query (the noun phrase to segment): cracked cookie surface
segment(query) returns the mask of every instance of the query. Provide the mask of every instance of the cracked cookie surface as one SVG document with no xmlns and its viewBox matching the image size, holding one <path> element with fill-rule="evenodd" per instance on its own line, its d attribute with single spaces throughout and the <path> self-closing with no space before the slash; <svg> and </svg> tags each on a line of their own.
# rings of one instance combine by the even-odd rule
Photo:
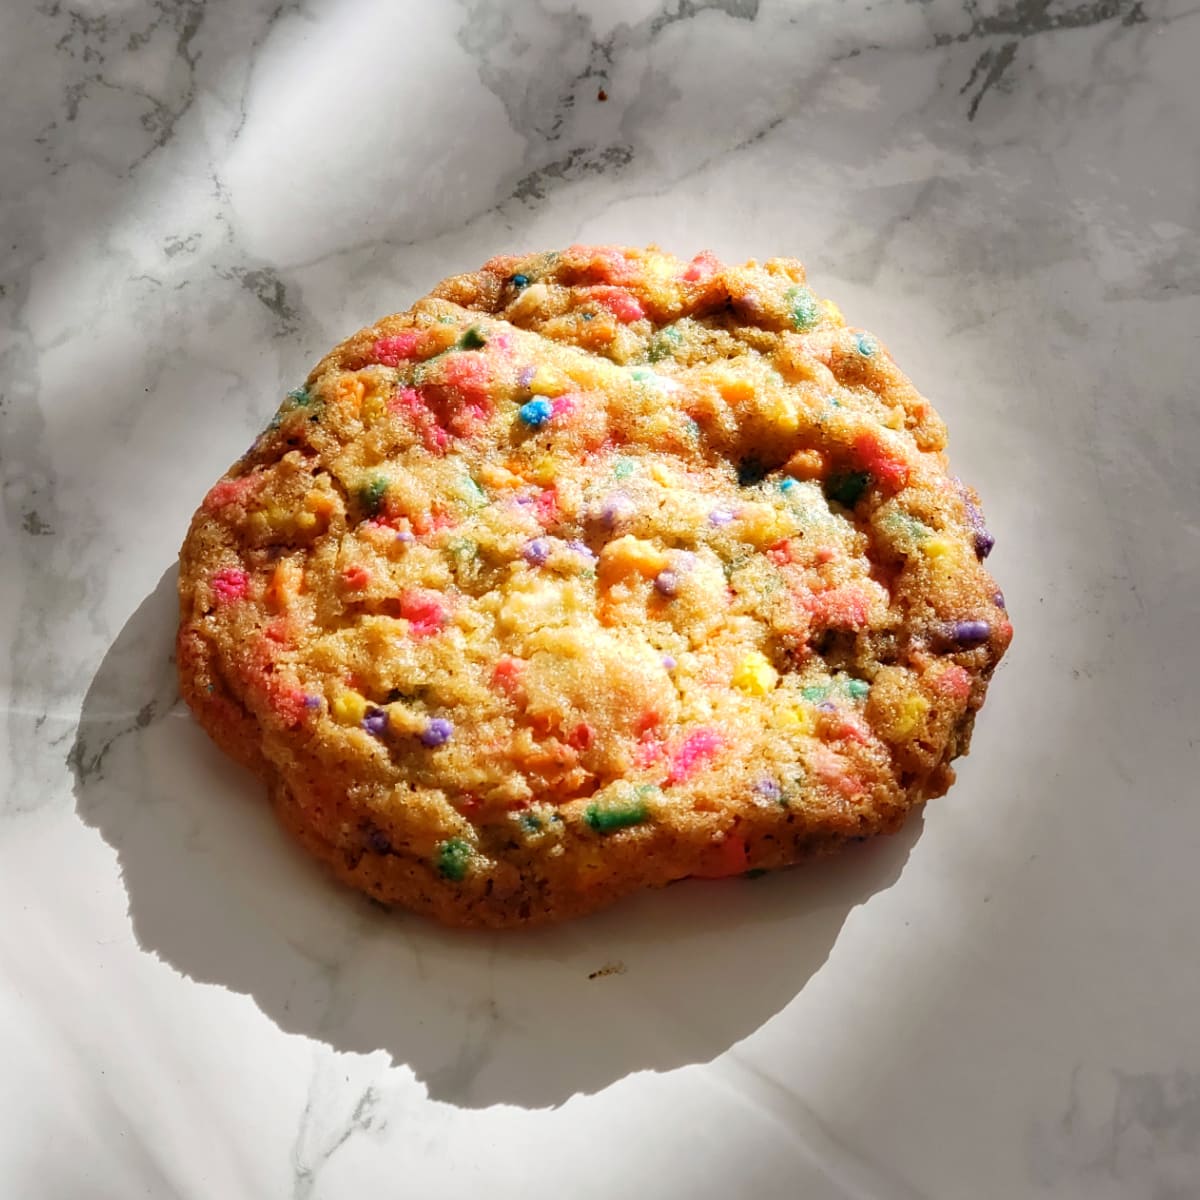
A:
<svg viewBox="0 0 1200 1200">
<path fill-rule="evenodd" d="M 992 546 L 973 492 L 948 474 L 943 423 L 878 342 L 809 290 L 800 263 L 786 258 L 728 268 L 706 253 L 685 262 L 657 250 L 574 246 L 562 252 L 497 258 L 343 342 L 285 399 L 267 431 L 204 499 L 181 550 L 179 662 L 184 697 L 221 747 L 263 775 L 283 824 L 352 886 L 451 923 L 506 926 L 577 916 L 644 886 L 779 867 L 846 841 L 896 829 L 913 806 L 946 790 L 1011 629 L 999 591 L 981 563 Z"/>
</svg>

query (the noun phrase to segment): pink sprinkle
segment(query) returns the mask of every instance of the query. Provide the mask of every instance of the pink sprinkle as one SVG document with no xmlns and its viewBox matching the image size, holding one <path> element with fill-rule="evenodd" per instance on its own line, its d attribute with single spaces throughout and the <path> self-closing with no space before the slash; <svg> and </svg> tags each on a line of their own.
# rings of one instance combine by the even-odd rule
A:
<svg viewBox="0 0 1200 1200">
<path fill-rule="evenodd" d="M 658 740 L 650 739 L 638 743 L 634 750 L 634 760 L 636 767 L 648 767 L 662 757 L 665 749 L 664 743 Z"/>
<path fill-rule="evenodd" d="M 383 365 L 397 367 L 402 361 L 412 357 L 423 336 L 422 331 L 410 330 L 379 339 L 375 343 L 373 349 L 376 360 Z"/>
<path fill-rule="evenodd" d="M 934 681 L 934 685 L 939 692 L 956 700 L 965 700 L 970 697 L 971 687 L 971 678 L 967 671 L 955 663 L 946 667 Z"/>
<path fill-rule="evenodd" d="M 249 577 L 246 571 L 238 568 L 224 568 L 215 573 L 211 582 L 212 589 L 218 600 L 223 603 L 245 598 L 248 592 L 249 584 Z"/>
<path fill-rule="evenodd" d="M 862 781 L 848 770 L 846 762 L 827 747 L 819 747 L 813 756 L 812 765 L 815 775 L 826 785 L 848 798 L 860 793 L 863 789 Z"/>
<path fill-rule="evenodd" d="M 263 477 L 256 475 L 247 475 L 236 478 L 221 480 L 211 489 L 202 504 L 206 511 L 215 512 L 233 503 L 243 500 L 259 487 Z"/>
<path fill-rule="evenodd" d="M 668 783 L 679 783 L 691 777 L 702 765 L 713 757 L 723 744 L 720 736 L 712 729 L 699 729 L 690 734 L 674 753 L 668 775 Z"/>
<path fill-rule="evenodd" d="M 628 324 L 645 317 L 645 311 L 638 299 L 625 290 L 615 287 L 592 287 L 587 289 L 585 294 L 607 309 L 622 323 Z"/>
<path fill-rule="evenodd" d="M 579 393 L 567 393 L 554 399 L 551 404 L 552 416 L 557 417 L 573 412 L 580 398 Z"/>
<path fill-rule="evenodd" d="M 558 517 L 558 502 L 556 489 L 552 487 L 540 492 L 534 501 L 534 510 L 536 518 L 543 528 L 548 528 Z"/>
<path fill-rule="evenodd" d="M 409 633 L 416 638 L 422 638 L 439 632 L 445 623 L 445 613 L 437 593 L 418 590 L 409 590 L 401 595 L 399 605 L 400 615 L 409 621 Z"/>
<path fill-rule="evenodd" d="M 717 273 L 721 266 L 720 262 L 711 251 L 703 251 L 695 256 L 683 274 L 683 280 L 690 282 L 702 282 L 707 280 Z"/>
<path fill-rule="evenodd" d="M 868 619 L 868 598 L 860 588 L 848 584 L 803 597 L 802 603 L 815 618 L 833 627 L 854 629 L 866 626 Z"/>
</svg>

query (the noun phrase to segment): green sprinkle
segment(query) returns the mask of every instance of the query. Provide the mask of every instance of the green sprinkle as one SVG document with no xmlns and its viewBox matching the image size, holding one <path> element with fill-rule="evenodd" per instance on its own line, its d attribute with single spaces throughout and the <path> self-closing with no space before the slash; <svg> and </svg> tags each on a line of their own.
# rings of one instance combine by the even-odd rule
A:
<svg viewBox="0 0 1200 1200">
<path fill-rule="evenodd" d="M 634 460 L 627 458 L 623 458 L 618 460 L 614 466 L 613 471 L 614 476 L 619 479 L 624 479 L 633 474 L 636 469 L 636 464 Z"/>
<path fill-rule="evenodd" d="M 920 542 L 931 533 L 930 528 L 907 512 L 895 512 L 890 514 L 884 525 L 890 533 L 910 536 Z"/>
<path fill-rule="evenodd" d="M 380 510 L 389 487 L 389 481 L 382 477 L 376 477 L 368 483 L 359 487 L 357 494 L 358 500 L 365 511 L 370 515 L 376 515 Z"/>
<path fill-rule="evenodd" d="M 646 382 L 651 381 L 656 378 L 656 373 L 643 367 L 635 367 L 631 372 L 631 377 L 638 382 Z"/>
<path fill-rule="evenodd" d="M 474 505 L 479 506 L 486 505 L 488 501 L 487 495 L 478 483 L 472 478 L 468 476 L 461 480 L 459 486 L 459 493 L 461 498 Z"/>
<path fill-rule="evenodd" d="M 464 350 L 477 350 L 483 348 L 487 343 L 485 338 L 476 326 L 471 326 L 460 337 L 457 344 L 458 348 Z"/>
<path fill-rule="evenodd" d="M 288 397 L 297 407 L 308 407 L 312 402 L 312 396 L 305 387 L 299 387 L 288 392 Z"/>
<path fill-rule="evenodd" d="M 865 698 L 868 694 L 870 690 L 870 684 L 866 681 L 858 679 L 848 679 L 845 684 L 845 690 L 849 697 L 854 700 L 860 700 Z"/>
<path fill-rule="evenodd" d="M 601 833 L 607 833 L 622 828 L 638 824 L 648 819 L 649 811 L 643 791 L 640 787 L 635 797 L 609 800 L 603 803 L 594 802 L 588 805 L 585 811 L 585 821 L 590 828 Z"/>
<path fill-rule="evenodd" d="M 769 873 L 766 868 L 754 868 L 744 872 L 743 877 L 750 880 L 761 878 Z"/>
<path fill-rule="evenodd" d="M 802 696 L 806 701 L 813 702 L 819 702 L 824 700 L 828 697 L 830 690 L 830 685 L 816 685 L 812 686 L 804 687 L 801 692 Z"/>
<path fill-rule="evenodd" d="M 650 344 L 648 351 L 649 362 L 654 363 L 673 356 L 674 350 L 679 344 L 681 340 L 680 331 L 673 325 L 660 331 Z"/>
<path fill-rule="evenodd" d="M 542 828 L 542 821 L 535 813 L 523 813 L 519 818 L 519 823 L 522 829 L 528 833 L 534 833 L 539 832 Z"/>
<path fill-rule="evenodd" d="M 695 419 L 685 415 L 683 418 L 684 424 L 684 434 L 688 441 L 694 442 L 698 442 L 700 438 L 700 427 L 698 423 Z"/>
<path fill-rule="evenodd" d="M 457 836 L 442 842 L 438 848 L 436 863 L 439 874 L 453 881 L 460 881 L 467 875 L 472 855 L 472 849 L 469 843 Z"/>
<path fill-rule="evenodd" d="M 832 476 L 826 481 L 825 493 L 828 498 L 839 503 L 848 508 L 853 508 L 859 501 L 871 482 L 872 476 L 866 471 L 851 471 Z"/>
<path fill-rule="evenodd" d="M 457 538 L 448 543 L 447 550 L 454 558 L 462 560 L 472 560 L 478 552 L 478 544 L 470 538 Z"/>
<path fill-rule="evenodd" d="M 790 313 L 794 327 L 801 331 L 810 329 L 816 325 L 820 318 L 820 308 L 817 299 L 807 287 L 799 286 L 787 290 L 785 298 L 790 307 Z"/>
</svg>

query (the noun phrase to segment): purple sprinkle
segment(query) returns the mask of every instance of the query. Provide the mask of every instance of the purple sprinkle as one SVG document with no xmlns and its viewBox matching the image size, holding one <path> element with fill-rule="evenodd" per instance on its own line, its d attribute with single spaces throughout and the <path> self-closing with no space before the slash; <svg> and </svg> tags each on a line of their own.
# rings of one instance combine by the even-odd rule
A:
<svg viewBox="0 0 1200 1200">
<path fill-rule="evenodd" d="M 991 635 L 991 628 L 987 621 L 980 620 L 963 620 L 949 623 L 938 631 L 938 640 L 951 649 L 969 649 L 985 643 Z"/>
<path fill-rule="evenodd" d="M 774 779 L 765 778 L 758 781 L 752 786 L 755 793 L 770 801 L 778 801 L 781 796 L 781 789 L 778 783 Z"/>
<path fill-rule="evenodd" d="M 428 748 L 434 748 L 444 745 L 451 737 L 453 730 L 451 722 L 443 718 L 433 718 L 420 735 L 420 742 Z"/>
<path fill-rule="evenodd" d="M 362 721 L 362 727 L 369 733 L 378 738 L 384 737 L 388 729 L 389 720 L 387 712 L 378 708 L 369 708 Z"/>
<path fill-rule="evenodd" d="M 1003 610 L 1006 610 L 1005 598 L 1003 592 L 998 590 L 994 595 L 993 600 L 997 607 Z"/>
<path fill-rule="evenodd" d="M 607 496 L 603 502 L 600 513 L 600 518 L 605 528 L 612 529 L 633 515 L 636 511 L 636 506 L 627 494 L 619 491 Z"/>
<path fill-rule="evenodd" d="M 818 704 L 817 706 L 820 711 L 829 712 L 836 711 L 836 704 L 828 699 Z"/>
<path fill-rule="evenodd" d="M 734 515 L 730 510 L 718 508 L 709 513 L 709 522 L 715 526 L 726 526 L 734 520 Z"/>
<path fill-rule="evenodd" d="M 305 707 L 309 709 L 319 709 L 322 705 L 322 697 L 315 695 L 306 695 L 304 702 Z"/>
<path fill-rule="evenodd" d="M 524 560 L 531 565 L 539 565 L 544 564 L 548 557 L 550 548 L 546 538 L 537 538 L 527 543 L 522 552 Z"/>
<path fill-rule="evenodd" d="M 518 382 L 521 388 L 528 388 L 536 372 L 536 366 L 530 365 L 522 368 L 518 376 Z"/>
<path fill-rule="evenodd" d="M 596 560 L 596 556 L 586 544 L 580 540 L 572 540 L 567 543 L 569 549 L 593 562 Z"/>
<path fill-rule="evenodd" d="M 676 659 L 670 655 L 662 655 L 662 664 L 665 670 L 670 671 L 676 667 L 677 663 Z"/>
<path fill-rule="evenodd" d="M 655 588 L 662 596 L 670 598 L 676 595 L 678 587 L 678 577 L 675 571 L 668 569 L 664 569 L 657 574 L 654 583 Z"/>
<path fill-rule="evenodd" d="M 974 540 L 974 546 L 978 559 L 983 560 L 989 555 L 995 544 L 995 538 L 986 528 L 981 525 L 976 528 Z"/>
<path fill-rule="evenodd" d="M 408 531 L 399 531 L 396 535 L 395 542 L 402 544 L 407 545 L 415 542 L 415 535 Z"/>
<path fill-rule="evenodd" d="M 367 838 L 368 843 L 372 851 L 379 854 L 389 854 L 392 850 L 392 845 L 390 839 L 386 833 L 376 827 L 372 827 Z"/>
</svg>

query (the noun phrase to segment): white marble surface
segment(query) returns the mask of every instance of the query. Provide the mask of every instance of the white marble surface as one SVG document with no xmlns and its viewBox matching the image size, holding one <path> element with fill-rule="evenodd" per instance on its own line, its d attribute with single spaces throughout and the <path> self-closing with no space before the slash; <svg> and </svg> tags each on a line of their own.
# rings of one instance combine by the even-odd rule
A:
<svg viewBox="0 0 1200 1200">
<path fill-rule="evenodd" d="M 777 0 L 545 0 L 385 3 L 380 0 L 15 0 L 0 7 L 0 914 L 0 1194 L 6 1198 L 481 1196 L 1178 1200 L 1200 1196 L 1200 809 L 1196 779 L 1200 601 L 1200 408 L 1195 381 L 1200 319 L 1200 13 L 1189 0 L 788 2 Z M 333 888 L 276 834 L 255 784 L 222 760 L 180 710 L 169 665 L 174 554 L 196 502 L 322 350 L 350 331 L 497 251 L 576 241 L 657 241 L 682 253 L 802 256 L 816 286 L 881 336 L 950 422 L 955 467 L 984 494 L 1016 633 L 956 789 L 901 837 L 807 871 L 745 884 L 682 886 L 576 925 L 534 936 L 458 937 L 379 911 Z"/>
</svg>

